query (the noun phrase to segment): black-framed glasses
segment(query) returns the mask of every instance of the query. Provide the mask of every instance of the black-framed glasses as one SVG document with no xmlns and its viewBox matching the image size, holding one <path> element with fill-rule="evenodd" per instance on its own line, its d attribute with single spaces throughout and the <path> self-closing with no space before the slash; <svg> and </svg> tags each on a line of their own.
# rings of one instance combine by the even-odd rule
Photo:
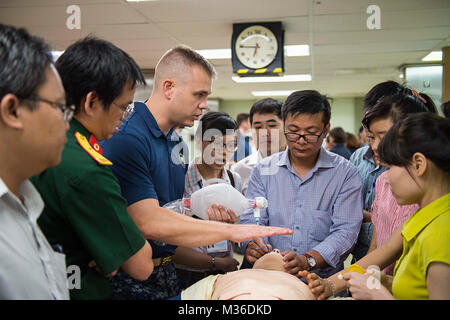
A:
<svg viewBox="0 0 450 320">
<path fill-rule="evenodd" d="M 131 113 L 133 112 L 134 108 L 134 103 L 131 103 L 125 106 L 122 105 L 122 106 L 114 102 L 111 102 L 122 110 L 122 120 L 127 120 Z"/>
<path fill-rule="evenodd" d="M 70 106 L 56 102 L 37 96 L 31 96 L 31 97 L 23 99 L 21 100 L 26 100 L 38 102 L 43 102 L 48 104 L 55 108 L 60 109 L 63 114 L 63 117 L 64 121 L 69 122 L 72 118 L 74 114 L 75 108 L 74 104 Z"/>
<path fill-rule="evenodd" d="M 221 141 L 211 141 L 213 142 L 208 142 L 213 145 L 215 149 L 225 148 L 223 149 L 230 153 L 232 152 L 235 152 L 237 149 L 238 148 L 237 141 L 230 142 L 226 143 L 222 143 Z"/>
<path fill-rule="evenodd" d="M 321 133 L 317 135 L 318 134 L 304 134 L 304 135 L 296 133 L 284 131 L 285 136 L 288 141 L 291 142 L 296 142 L 301 138 L 303 138 L 306 142 L 310 143 L 314 143 L 318 141 L 320 136 L 326 131 L 326 126 L 325 126 Z"/>
</svg>

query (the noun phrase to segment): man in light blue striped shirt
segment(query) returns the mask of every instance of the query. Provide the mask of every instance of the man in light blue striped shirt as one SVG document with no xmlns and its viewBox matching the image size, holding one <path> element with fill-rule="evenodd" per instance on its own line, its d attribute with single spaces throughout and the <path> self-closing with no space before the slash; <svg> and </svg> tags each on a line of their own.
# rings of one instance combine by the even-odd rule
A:
<svg viewBox="0 0 450 320">
<path fill-rule="evenodd" d="M 279 249 L 282 253 L 286 271 L 296 275 L 302 270 L 310 270 L 325 278 L 343 269 L 343 262 L 356 242 L 361 225 L 363 208 L 360 177 L 357 170 L 349 161 L 338 155 L 327 152 L 321 145 L 329 130 L 330 108 L 327 98 L 316 91 L 305 90 L 292 93 L 287 99 L 282 110 L 285 132 L 288 148 L 283 152 L 275 154 L 262 160 L 252 171 L 246 195 L 247 198 L 264 197 L 268 199 L 268 208 L 261 210 L 260 224 L 265 225 L 290 227 L 295 232 L 288 236 L 277 236 L 241 243 L 241 248 L 248 262 L 252 263 L 273 248 Z M 241 215 L 239 223 L 248 224 L 256 222 L 251 208 Z"/>
</svg>

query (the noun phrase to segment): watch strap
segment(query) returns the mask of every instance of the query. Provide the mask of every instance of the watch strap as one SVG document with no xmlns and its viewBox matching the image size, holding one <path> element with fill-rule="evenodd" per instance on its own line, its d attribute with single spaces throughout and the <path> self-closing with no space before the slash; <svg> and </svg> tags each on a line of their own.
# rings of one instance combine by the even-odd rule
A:
<svg viewBox="0 0 450 320">
<path fill-rule="evenodd" d="M 315 265 L 313 266 L 310 265 L 309 260 L 311 257 L 315 262 L 315 258 L 309 254 L 307 253 L 303 253 L 302 255 L 306 257 L 307 263 L 309 267 L 309 270 L 308 271 L 315 267 Z"/>
</svg>

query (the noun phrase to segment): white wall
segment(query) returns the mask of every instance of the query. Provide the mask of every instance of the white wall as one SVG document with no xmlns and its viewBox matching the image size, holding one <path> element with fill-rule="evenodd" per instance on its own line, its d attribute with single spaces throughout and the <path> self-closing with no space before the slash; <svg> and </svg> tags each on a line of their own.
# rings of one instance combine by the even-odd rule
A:
<svg viewBox="0 0 450 320">
<path fill-rule="evenodd" d="M 355 98 L 335 98 L 331 103 L 331 111 L 330 128 L 339 127 L 343 127 L 344 131 L 353 133 L 357 132 L 358 128 L 355 128 L 355 119 L 357 115 Z"/>
</svg>

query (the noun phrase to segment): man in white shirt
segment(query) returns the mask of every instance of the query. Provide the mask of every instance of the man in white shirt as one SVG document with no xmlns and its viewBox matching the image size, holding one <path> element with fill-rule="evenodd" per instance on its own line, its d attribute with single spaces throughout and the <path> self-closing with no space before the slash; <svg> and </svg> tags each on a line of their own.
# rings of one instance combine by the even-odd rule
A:
<svg viewBox="0 0 450 320">
<path fill-rule="evenodd" d="M 65 92 L 60 78 L 53 64 L 49 47 L 42 39 L 32 36 L 24 29 L 18 29 L 0 24 L 0 101 L 0 299 L 34 299 L 38 300 L 55 299 L 68 299 L 65 259 L 63 255 L 54 251 L 41 231 L 36 222 L 42 211 L 44 204 L 39 194 L 27 178 L 61 162 L 61 155 L 66 139 L 66 133 L 73 110 L 66 106 Z"/>
<path fill-rule="evenodd" d="M 266 98 L 256 102 L 252 107 L 250 111 L 250 122 L 253 132 L 253 136 L 257 147 L 257 151 L 233 165 L 230 170 L 237 173 L 241 176 L 242 184 L 242 188 L 241 192 L 245 195 L 252 169 L 261 159 L 284 150 L 286 146 L 281 115 L 282 102 L 271 98 Z"/>
</svg>

